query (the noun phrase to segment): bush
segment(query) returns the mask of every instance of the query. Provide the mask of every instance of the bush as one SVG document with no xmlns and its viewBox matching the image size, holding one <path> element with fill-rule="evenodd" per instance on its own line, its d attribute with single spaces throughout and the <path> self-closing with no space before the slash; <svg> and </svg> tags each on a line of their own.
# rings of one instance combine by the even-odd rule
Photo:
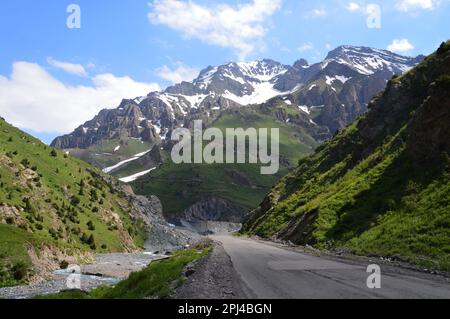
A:
<svg viewBox="0 0 450 319">
<path fill-rule="evenodd" d="M 450 51 L 450 41 L 448 42 L 442 42 L 440 46 L 437 51 L 437 54 L 440 55 L 444 54 L 446 51 Z"/>
<path fill-rule="evenodd" d="M 450 75 L 441 75 L 436 81 L 437 86 L 443 89 L 448 90 L 450 89 Z"/>
<path fill-rule="evenodd" d="M 78 196 L 74 196 L 72 197 L 70 202 L 72 206 L 78 206 L 80 203 L 80 198 L 76 197 Z"/>
<path fill-rule="evenodd" d="M 29 160 L 25 158 L 25 159 L 22 160 L 21 163 L 25 168 L 28 168 L 30 164 Z"/>
<path fill-rule="evenodd" d="M 60 262 L 60 269 L 67 269 L 69 265 L 69 263 L 65 260 L 64 260 Z"/>
<path fill-rule="evenodd" d="M 91 199 L 91 201 L 97 201 L 98 199 L 97 191 L 95 189 L 91 189 L 90 193 Z"/>
<path fill-rule="evenodd" d="M 57 157 L 57 153 L 55 149 L 52 149 L 51 153 L 49 154 L 53 157 Z"/>
<path fill-rule="evenodd" d="M 22 262 L 18 262 L 12 267 L 12 271 L 14 279 L 18 281 L 23 280 L 27 275 L 28 270 L 28 266 L 24 263 Z"/>
<path fill-rule="evenodd" d="M 95 226 L 92 221 L 88 221 L 87 225 L 89 230 L 92 231 L 96 230 L 95 229 Z"/>
</svg>

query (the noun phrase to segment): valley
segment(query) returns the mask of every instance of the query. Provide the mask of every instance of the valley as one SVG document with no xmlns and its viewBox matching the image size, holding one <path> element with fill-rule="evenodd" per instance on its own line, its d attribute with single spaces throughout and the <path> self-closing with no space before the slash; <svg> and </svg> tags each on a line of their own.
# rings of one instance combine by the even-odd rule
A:
<svg viewBox="0 0 450 319">
<path fill-rule="evenodd" d="M 0 119 L 0 240 L 0 298 L 60 297 L 66 293 L 89 299 L 108 298 L 167 298 L 191 294 L 199 284 L 188 278 L 193 274 L 210 289 L 221 286 L 220 297 L 295 298 L 338 298 L 342 296 L 358 298 L 394 298 L 445 297 L 449 292 L 446 277 L 449 267 L 449 129 L 448 95 L 450 47 L 448 41 L 429 57 L 408 58 L 387 51 L 363 47 L 341 46 L 330 52 L 324 61 L 311 65 L 301 59 L 290 67 L 271 60 L 227 64 L 207 68 L 196 78 L 132 100 L 125 100 L 115 109 L 106 109 L 68 135 L 58 137 L 48 146 Z M 202 122 L 202 129 L 217 128 L 225 137 L 226 129 L 242 128 L 238 137 L 246 142 L 245 129 L 277 129 L 279 133 L 279 169 L 274 175 L 260 174 L 264 163 L 173 163 L 171 151 L 176 142 L 170 138 L 176 129 L 194 130 L 195 124 Z M 402 267 L 389 268 L 385 290 L 373 294 L 364 287 L 364 263 L 385 260 L 443 273 L 435 277 L 403 272 Z M 87 285 L 84 292 L 62 292 L 68 264 L 80 264 Z M 360 264 L 339 258 L 343 256 L 371 256 Z M 218 267 L 233 278 L 216 275 L 211 268 Z M 284 243 L 282 247 L 260 242 L 260 238 Z M 303 252 L 289 250 L 294 245 L 308 248 Z M 204 140 L 199 152 L 208 146 Z M 220 147 L 226 150 L 224 139 Z"/>
<path fill-rule="evenodd" d="M 242 221 L 245 215 L 260 204 L 265 195 L 278 180 L 296 166 L 299 160 L 312 154 L 318 146 L 366 112 L 371 98 L 383 90 L 390 79 L 410 69 L 422 60 L 424 56 L 406 57 L 388 51 L 356 46 L 341 46 L 329 52 L 324 61 L 310 65 L 306 60 L 300 59 L 292 65 L 285 65 L 269 59 L 244 63 L 231 62 L 222 65 L 206 67 L 193 81 L 176 84 L 160 92 L 152 92 L 145 96 L 123 101 L 117 109 L 106 109 L 71 133 L 53 140 L 52 146 L 68 151 L 130 184 L 138 195 L 155 195 L 161 199 L 166 217 L 172 220 L 185 220 L 186 212 L 199 209 L 203 202 L 207 204 L 211 220 L 227 222 L 235 222 L 236 211 Z M 195 120 L 202 120 L 204 128 L 219 128 L 225 134 L 226 128 L 278 128 L 280 132 L 280 171 L 272 176 L 260 176 L 261 164 L 223 165 L 186 164 L 176 165 L 169 159 L 174 142 L 169 139 L 176 128 L 193 129 Z M 200 212 L 205 217 L 208 212 Z M 221 203 L 215 208 L 214 203 Z"/>
</svg>

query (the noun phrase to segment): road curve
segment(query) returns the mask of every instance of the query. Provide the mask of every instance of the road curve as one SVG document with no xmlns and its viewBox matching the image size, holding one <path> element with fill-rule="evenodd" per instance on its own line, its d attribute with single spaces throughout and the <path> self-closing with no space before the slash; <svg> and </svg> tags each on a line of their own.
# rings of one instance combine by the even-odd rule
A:
<svg viewBox="0 0 450 319">
<path fill-rule="evenodd" d="M 450 298 L 450 282 L 445 278 L 438 276 L 433 276 L 412 271 L 381 265 L 381 289 L 368 289 L 366 282 L 370 274 L 366 272 L 368 264 L 327 257 L 318 257 L 278 247 L 259 241 L 225 235 L 216 235 L 211 238 L 222 243 L 225 250 L 231 258 L 234 267 L 247 288 L 249 297 L 264 299 L 307 299 L 326 298 L 341 299 L 345 298 L 360 299 L 385 298 Z"/>
</svg>

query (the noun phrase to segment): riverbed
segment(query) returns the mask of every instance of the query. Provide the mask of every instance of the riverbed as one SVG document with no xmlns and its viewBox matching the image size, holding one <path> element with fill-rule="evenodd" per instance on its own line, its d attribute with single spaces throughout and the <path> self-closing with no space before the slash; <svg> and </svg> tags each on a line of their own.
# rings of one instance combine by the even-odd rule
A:
<svg viewBox="0 0 450 319">
<path fill-rule="evenodd" d="M 79 278 L 79 288 L 85 291 L 89 291 L 97 287 L 106 285 L 111 286 L 116 284 L 125 279 L 133 272 L 139 271 L 149 265 L 152 261 L 167 258 L 165 255 L 146 252 L 148 253 L 121 254 L 123 253 L 101 254 L 97 255 L 93 264 L 85 265 L 79 267 L 71 267 L 68 269 L 60 269 L 55 271 L 49 280 L 32 285 L 0 288 L 0 298 L 9 299 L 29 299 L 36 296 L 52 294 L 73 288 L 74 283 L 77 283 Z"/>
</svg>

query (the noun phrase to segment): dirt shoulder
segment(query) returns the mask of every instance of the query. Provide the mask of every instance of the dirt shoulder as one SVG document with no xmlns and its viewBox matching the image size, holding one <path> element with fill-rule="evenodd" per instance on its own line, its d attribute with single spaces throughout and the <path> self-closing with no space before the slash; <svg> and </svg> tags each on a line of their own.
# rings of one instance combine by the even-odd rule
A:
<svg viewBox="0 0 450 319">
<path fill-rule="evenodd" d="M 251 294 L 234 268 L 231 260 L 225 251 L 221 244 L 215 243 L 213 252 L 193 265 L 191 265 L 184 271 L 187 277 L 186 281 L 180 288 L 176 289 L 172 297 L 175 299 L 243 299 L 251 297 Z"/>
</svg>

